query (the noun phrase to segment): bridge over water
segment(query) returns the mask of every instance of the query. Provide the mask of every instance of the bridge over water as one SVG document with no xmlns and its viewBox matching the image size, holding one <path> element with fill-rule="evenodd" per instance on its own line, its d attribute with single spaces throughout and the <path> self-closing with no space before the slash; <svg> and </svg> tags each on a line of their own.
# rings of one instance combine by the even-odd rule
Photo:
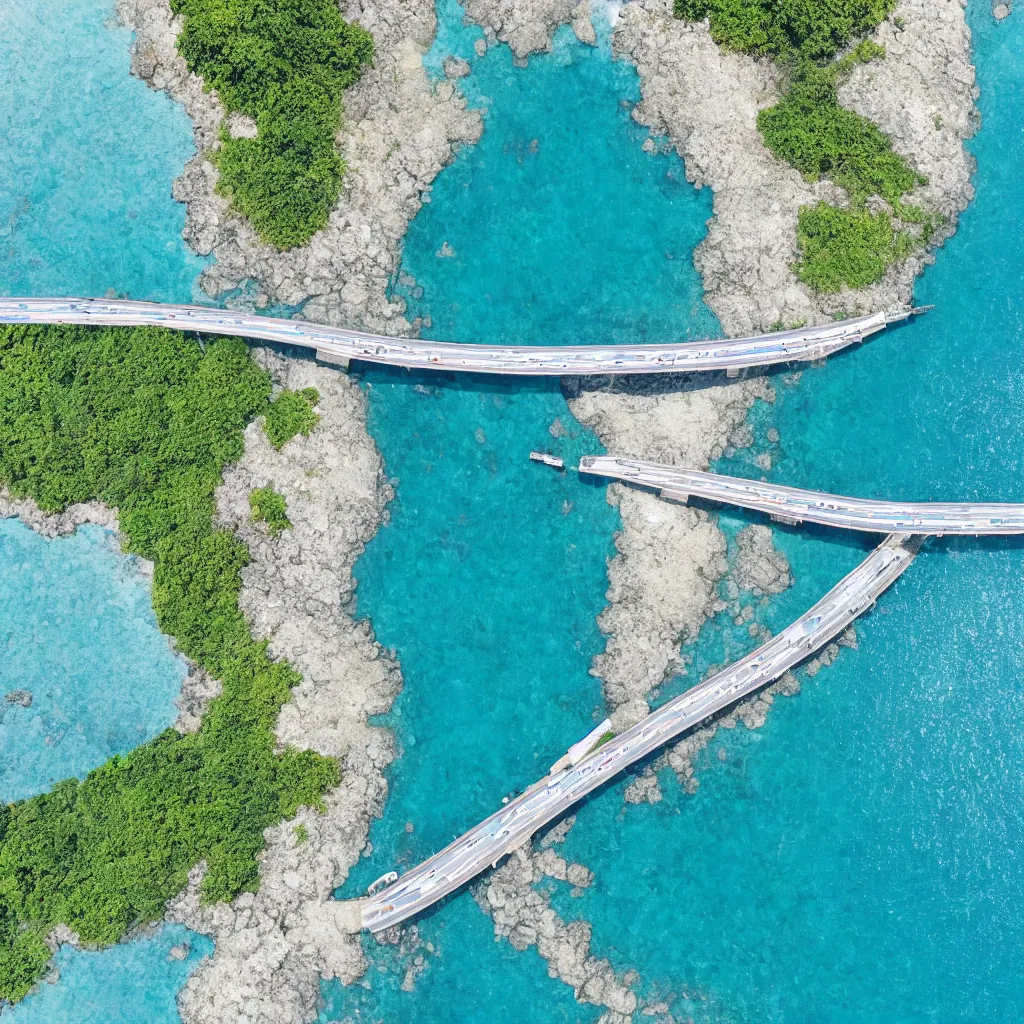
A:
<svg viewBox="0 0 1024 1024">
<path fill-rule="evenodd" d="M 211 307 L 141 302 L 130 300 L 65 298 L 0 298 L 0 324 L 88 324 L 104 326 L 157 326 L 182 331 L 239 336 L 310 348 L 323 361 L 347 366 L 350 359 L 408 368 L 496 374 L 548 376 L 607 375 L 723 371 L 732 375 L 748 368 L 794 362 L 815 361 L 853 345 L 920 310 L 909 310 L 890 316 L 880 312 L 819 327 L 807 327 L 743 339 L 724 339 L 673 344 L 545 346 L 542 338 L 532 346 L 451 343 L 396 338 L 316 324 L 304 320 L 274 318 Z"/>
<path fill-rule="evenodd" d="M 608 456 L 584 456 L 579 463 L 579 473 L 600 476 L 657 491 L 662 498 L 685 502 L 692 496 L 763 512 L 784 523 L 795 524 L 806 521 L 841 528 L 880 533 L 895 532 L 922 535 L 1007 535 L 1024 533 L 1024 504 L 1000 503 L 901 502 L 854 498 L 681 468 L 637 459 Z"/>
<path fill-rule="evenodd" d="M 358 925 L 373 932 L 384 930 L 423 911 L 529 841 L 538 830 L 628 767 L 686 731 L 771 682 L 827 644 L 873 604 L 913 561 L 919 544 L 919 538 L 893 535 L 886 538 L 867 558 L 800 618 L 757 650 L 666 703 L 637 724 L 602 744 L 597 739 L 589 750 L 568 765 L 563 758 L 548 775 L 437 854 L 411 870 L 377 894 L 348 904 L 358 912 Z"/>
</svg>

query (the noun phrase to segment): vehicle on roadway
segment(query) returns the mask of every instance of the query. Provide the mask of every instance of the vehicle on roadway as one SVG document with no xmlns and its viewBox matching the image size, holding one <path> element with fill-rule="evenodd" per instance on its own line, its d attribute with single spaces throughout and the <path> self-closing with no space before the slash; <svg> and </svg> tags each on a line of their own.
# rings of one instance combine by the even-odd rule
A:
<svg viewBox="0 0 1024 1024">
<path fill-rule="evenodd" d="M 912 502 L 854 498 L 694 470 L 637 459 L 607 455 L 582 457 L 579 466 L 580 474 L 599 476 L 658 492 L 664 498 L 685 503 L 693 497 L 763 512 L 789 525 L 806 521 L 834 527 L 880 533 L 910 533 L 918 535 L 1001 535 L 1024 534 L 1024 503 Z"/>
<path fill-rule="evenodd" d="M 867 558 L 794 623 L 753 652 L 660 707 L 642 721 L 611 738 L 571 764 L 556 762 L 557 768 L 517 798 L 382 891 L 358 902 L 361 927 L 378 933 L 421 912 L 527 842 L 541 828 L 628 767 L 681 734 L 776 679 L 841 633 L 853 620 L 872 607 L 879 595 L 901 575 L 916 555 L 921 538 L 894 535 L 886 538 Z"/>
<path fill-rule="evenodd" d="M 908 310 L 889 316 L 881 312 L 816 327 L 803 327 L 756 337 L 662 344 L 545 346 L 537 345 L 466 344 L 395 338 L 312 323 L 301 319 L 282 319 L 212 307 L 143 302 L 123 299 L 41 298 L 0 298 L 0 324 L 89 324 L 105 326 L 158 326 L 181 331 L 240 336 L 313 349 L 320 360 L 347 367 L 351 359 L 408 368 L 509 375 L 572 376 L 724 371 L 732 375 L 747 368 L 794 362 L 816 361 L 852 345 L 921 310 Z"/>
</svg>

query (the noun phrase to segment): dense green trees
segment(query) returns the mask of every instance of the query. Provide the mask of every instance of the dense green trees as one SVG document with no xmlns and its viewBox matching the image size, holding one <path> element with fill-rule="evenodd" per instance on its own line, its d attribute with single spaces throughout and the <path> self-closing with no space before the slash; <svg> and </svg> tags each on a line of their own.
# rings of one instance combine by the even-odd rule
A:
<svg viewBox="0 0 1024 1024">
<path fill-rule="evenodd" d="M 848 191 L 850 206 L 842 209 L 822 204 L 800 210 L 798 238 L 801 255 L 794 268 L 798 276 L 817 291 L 836 291 L 845 286 L 861 288 L 879 279 L 889 264 L 908 255 L 914 246 L 909 232 L 894 226 L 892 216 L 884 212 L 869 213 L 865 202 L 872 196 L 882 197 L 903 224 L 921 224 L 929 220 L 919 208 L 902 203 L 903 195 L 924 181 L 892 147 L 891 142 L 870 120 L 839 105 L 836 87 L 857 63 L 884 58 L 884 49 L 869 41 L 863 41 L 840 59 L 835 56 L 855 37 L 878 25 L 892 11 L 893 0 L 675 0 L 676 15 L 692 21 L 708 17 L 713 38 L 723 47 L 772 56 L 788 70 L 788 89 L 778 104 L 761 112 L 757 123 L 768 149 L 812 180 L 828 178 Z"/>
<path fill-rule="evenodd" d="M 315 388 L 305 388 L 298 392 L 284 388 L 266 410 L 264 426 L 268 438 L 279 451 L 286 442 L 298 434 L 307 436 L 319 420 L 319 416 L 312 410 L 319 400 L 319 394 Z"/>
<path fill-rule="evenodd" d="M 677 17 L 690 21 L 709 19 L 711 34 L 715 41 L 724 48 L 762 54 L 788 60 L 796 57 L 824 62 L 835 56 L 851 37 L 865 32 L 878 25 L 892 10 L 896 0 L 675 0 L 674 9 Z"/>
<path fill-rule="evenodd" d="M 284 250 L 304 242 L 325 224 L 340 192 L 345 167 L 333 141 L 341 125 L 343 91 L 355 82 L 373 57 L 373 38 L 360 26 L 343 21 L 336 0 L 170 0 L 173 12 L 186 16 L 177 44 L 191 71 L 203 78 L 207 88 L 216 89 L 227 111 L 244 113 L 255 119 L 259 133 L 255 139 L 222 136 L 222 148 L 213 156 L 221 173 L 218 187 L 266 240 Z"/>
<path fill-rule="evenodd" d="M 253 490 L 250 494 L 249 499 L 252 522 L 264 522 L 269 533 L 275 537 L 292 526 L 287 514 L 287 505 L 285 497 L 278 492 L 271 485 Z"/>
<path fill-rule="evenodd" d="M 883 275 L 887 266 L 910 255 L 914 244 L 905 232 L 896 230 L 889 215 L 883 211 L 873 214 L 865 209 L 845 209 L 822 203 L 800 208 L 798 219 L 798 244 L 801 256 L 794 269 L 799 277 L 818 292 L 835 292 L 846 286 L 856 289 L 872 284 Z"/>
<path fill-rule="evenodd" d="M 248 550 L 231 534 L 213 527 L 214 493 L 225 464 L 241 456 L 244 424 L 267 409 L 271 384 L 238 339 L 213 339 L 204 348 L 179 334 L 154 328 L 8 327 L 0 329 L 0 483 L 54 511 L 81 500 L 100 499 L 118 508 L 124 547 L 154 562 L 153 599 L 160 627 L 191 658 L 223 682 L 223 694 L 211 703 L 198 733 L 182 736 L 172 730 L 89 773 L 84 780 L 67 779 L 50 792 L 0 809 L 0 1000 L 20 999 L 44 971 L 50 955 L 43 939 L 58 922 L 68 924 L 86 943 L 111 944 L 137 923 L 159 919 L 167 900 L 184 886 L 190 867 L 205 859 L 204 897 L 216 901 L 256 887 L 263 829 L 308 804 L 315 804 L 339 779 L 337 763 L 309 752 L 275 753 L 273 722 L 299 676 L 286 664 L 269 660 L 265 645 L 252 640 L 237 601 Z"/>
<path fill-rule="evenodd" d="M 869 41 L 864 41 L 843 59 L 821 66 L 813 62 L 801 62 L 794 69 L 788 91 L 778 104 L 761 112 L 758 118 L 758 126 L 769 149 L 798 169 L 809 179 L 828 178 L 847 190 L 852 204 L 860 206 L 872 195 L 879 195 L 897 209 L 903 195 L 922 180 L 892 148 L 891 140 L 866 118 L 839 105 L 835 86 L 856 64 L 884 56 L 884 50 Z"/>
</svg>

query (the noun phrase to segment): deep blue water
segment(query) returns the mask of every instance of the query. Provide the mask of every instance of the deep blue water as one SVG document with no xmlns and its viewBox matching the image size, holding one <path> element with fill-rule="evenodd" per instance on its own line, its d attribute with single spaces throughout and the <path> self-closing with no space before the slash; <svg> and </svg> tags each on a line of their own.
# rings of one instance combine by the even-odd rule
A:
<svg viewBox="0 0 1024 1024">
<path fill-rule="evenodd" d="M 131 32 L 111 24 L 113 0 L 21 0 L 0 5 L 0 267 L 0 295 L 104 295 L 108 289 L 137 298 L 189 302 L 205 261 L 190 253 L 181 237 L 186 211 L 171 198 L 171 183 L 194 152 L 190 122 L 182 108 L 129 74 Z"/>
<path fill-rule="evenodd" d="M 81 777 L 113 756 L 141 745 L 172 724 L 178 714 L 173 702 L 188 671 L 185 661 L 174 654 L 156 622 L 148 580 L 141 576 L 132 557 L 123 555 L 111 532 L 87 525 L 69 537 L 46 540 L 15 519 L 0 519 L 0 696 L 24 688 L 33 696 L 29 708 L 0 701 L 0 798 L 9 801 L 40 793 L 67 776 Z"/>
<path fill-rule="evenodd" d="M 685 797 L 666 779 L 667 799 L 657 807 L 633 809 L 619 822 L 614 792 L 588 804 L 567 843 L 567 854 L 584 858 L 599 881 L 574 908 L 594 922 L 597 948 L 640 968 L 661 991 L 704 995 L 687 1008 L 700 1019 L 780 1021 L 986 1021 L 1019 1019 L 1024 1000 L 1023 844 L 1024 834 L 1023 548 L 1018 541 L 931 541 L 915 564 L 858 629 L 862 641 L 793 699 L 780 701 L 764 729 L 721 736 L 728 760 L 706 759 L 697 796 Z M 773 416 L 783 435 L 772 477 L 783 482 L 869 496 L 1022 500 L 1021 238 L 1024 234 L 1024 195 L 1018 170 L 1024 157 L 1024 25 L 1018 16 L 998 25 L 981 3 L 970 8 L 981 90 L 982 130 L 970 147 L 978 159 L 977 199 L 918 287 L 917 301 L 937 303 L 935 312 L 781 388 Z M 773 608 L 769 618 L 780 627 L 830 586 L 861 557 L 862 544 L 793 530 L 780 533 L 798 582 Z"/>
</svg>

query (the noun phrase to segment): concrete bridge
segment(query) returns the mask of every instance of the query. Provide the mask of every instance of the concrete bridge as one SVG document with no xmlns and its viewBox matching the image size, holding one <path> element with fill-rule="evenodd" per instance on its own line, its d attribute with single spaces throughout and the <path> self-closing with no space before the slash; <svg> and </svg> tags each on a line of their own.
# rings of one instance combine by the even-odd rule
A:
<svg viewBox="0 0 1024 1024">
<path fill-rule="evenodd" d="M 546 777 L 441 851 L 374 895 L 339 908 L 339 914 L 357 916 L 362 927 L 375 933 L 401 923 L 443 898 L 528 841 L 541 828 L 628 767 L 683 733 L 776 679 L 829 642 L 872 605 L 912 562 L 919 543 L 918 537 L 890 536 L 845 578 L 797 621 L 752 653 L 660 707 L 636 725 L 602 743 L 596 737 L 586 751 L 575 744 L 576 756 L 560 759 Z"/>
<path fill-rule="evenodd" d="M 910 310 L 891 316 L 877 313 L 819 327 L 808 327 L 750 338 L 649 345 L 518 346 L 451 343 L 401 339 L 326 326 L 295 319 L 279 319 L 209 307 L 101 299 L 51 298 L 0 298 L 0 324 L 87 324 L 107 326 L 158 326 L 181 331 L 233 335 L 313 349 L 318 359 L 346 367 L 351 359 L 408 368 L 509 375 L 562 376 L 605 375 L 723 371 L 733 376 L 745 368 L 818 360 L 866 339 L 890 323 L 907 318 L 920 310 Z"/>
<path fill-rule="evenodd" d="M 579 473 L 600 476 L 656 491 L 664 498 L 685 503 L 692 496 L 763 512 L 784 523 L 797 524 L 805 521 L 841 528 L 880 533 L 904 533 L 920 535 L 1001 535 L 1024 534 L 1024 504 L 993 503 L 900 502 L 853 498 L 687 469 L 636 459 L 607 456 L 584 456 L 579 465 Z"/>
</svg>

